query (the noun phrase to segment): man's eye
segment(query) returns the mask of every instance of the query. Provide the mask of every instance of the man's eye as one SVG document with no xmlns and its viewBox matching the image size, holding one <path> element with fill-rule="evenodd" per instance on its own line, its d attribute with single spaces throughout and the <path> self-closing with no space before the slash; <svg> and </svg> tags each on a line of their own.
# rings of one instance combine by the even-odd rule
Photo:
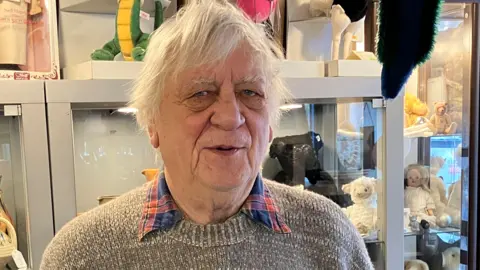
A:
<svg viewBox="0 0 480 270">
<path fill-rule="evenodd" d="M 252 97 L 258 94 L 256 92 L 251 90 L 246 89 L 242 91 L 244 92 L 243 93 L 248 96 L 252 96 Z"/>
<path fill-rule="evenodd" d="M 198 91 L 200 92 L 196 92 L 192 97 L 198 97 L 207 96 L 209 93 L 209 91 Z"/>
</svg>

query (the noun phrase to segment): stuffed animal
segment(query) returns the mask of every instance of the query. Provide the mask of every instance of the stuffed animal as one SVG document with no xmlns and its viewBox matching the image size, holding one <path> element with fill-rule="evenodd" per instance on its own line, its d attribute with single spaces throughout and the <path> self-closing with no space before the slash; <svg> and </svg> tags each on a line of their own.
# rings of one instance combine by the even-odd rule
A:
<svg viewBox="0 0 480 270">
<path fill-rule="evenodd" d="M 407 270 L 429 270 L 429 266 L 424 261 L 415 259 L 416 260 L 409 260 L 405 261 L 404 265 L 404 269 Z"/>
<path fill-rule="evenodd" d="M 461 189 L 461 180 L 460 180 L 450 185 L 450 186 L 448 190 L 448 202 L 446 207 L 444 211 L 447 214 L 451 217 L 451 222 L 450 227 L 460 228 L 461 222 L 461 196 L 462 198 Z"/>
<path fill-rule="evenodd" d="M 438 156 L 432 156 L 430 160 L 430 174 L 436 176 L 445 163 L 445 158 Z"/>
<path fill-rule="evenodd" d="M 409 93 L 405 93 L 404 104 L 404 112 L 405 118 L 404 127 L 407 128 L 412 126 L 416 124 L 419 120 L 419 118 L 423 117 L 427 117 L 427 116 L 429 112 L 428 106 L 415 96 Z"/>
<path fill-rule="evenodd" d="M 446 227 L 450 225 L 451 221 L 451 217 L 445 213 L 445 209 L 447 205 L 448 201 L 446 195 L 446 189 L 442 179 L 432 174 L 430 176 L 430 193 L 433 200 L 435 204 L 435 208 L 434 213 L 437 219 L 437 225 L 440 227 Z"/>
<path fill-rule="evenodd" d="M 342 185 L 342 190 L 346 193 L 351 195 L 351 198 L 354 204 L 348 207 L 343 209 L 347 216 L 362 235 L 367 235 L 376 228 L 377 213 L 376 204 L 376 189 L 377 179 L 362 176 L 348 184 Z"/>
<path fill-rule="evenodd" d="M 460 248 L 456 247 L 451 247 L 442 252 L 443 264 L 443 270 L 456 270 L 460 269 Z"/>
<path fill-rule="evenodd" d="M 452 122 L 451 118 L 447 113 L 447 103 L 445 102 L 435 102 L 434 105 L 434 114 L 431 116 L 430 121 L 435 127 L 437 135 L 438 134 L 453 134 L 456 132 L 457 124 L 454 122 Z"/>
<path fill-rule="evenodd" d="M 417 216 L 418 221 L 425 220 L 429 222 L 432 227 L 436 227 L 436 217 L 434 216 L 435 204 L 430 190 L 428 186 L 430 175 L 428 171 L 424 166 L 416 164 L 411 164 L 405 169 L 404 176 L 404 186 L 405 190 L 404 195 L 404 207 L 410 209 L 411 215 Z"/>
<path fill-rule="evenodd" d="M 259 23 L 266 21 L 269 17 L 271 13 L 275 10 L 277 4 L 277 0 L 237 0 L 237 6 L 245 12 L 254 22 Z"/>
</svg>

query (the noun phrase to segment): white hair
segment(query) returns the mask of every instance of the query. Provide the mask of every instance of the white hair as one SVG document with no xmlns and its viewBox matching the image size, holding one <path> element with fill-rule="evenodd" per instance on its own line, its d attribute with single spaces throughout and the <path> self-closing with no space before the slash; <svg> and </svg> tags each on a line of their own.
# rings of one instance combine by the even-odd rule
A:
<svg viewBox="0 0 480 270">
<path fill-rule="evenodd" d="M 188 68 L 193 68 L 203 65 L 211 65 L 226 60 L 231 53 L 241 45 L 246 44 L 251 50 L 253 60 L 266 80 L 266 95 L 270 124 L 275 126 L 280 117 L 280 105 L 290 99 L 290 93 L 280 76 L 278 71 L 281 62 L 284 58 L 282 49 L 265 31 L 251 20 L 237 7 L 224 0 L 194 0 L 179 10 L 175 16 L 167 20 L 151 35 L 147 51 L 144 60 L 144 65 L 138 77 L 134 82 L 130 97 L 130 106 L 138 110 L 136 114 L 138 125 L 143 129 L 151 125 L 158 109 L 167 78 L 176 80 L 177 76 Z"/>
</svg>

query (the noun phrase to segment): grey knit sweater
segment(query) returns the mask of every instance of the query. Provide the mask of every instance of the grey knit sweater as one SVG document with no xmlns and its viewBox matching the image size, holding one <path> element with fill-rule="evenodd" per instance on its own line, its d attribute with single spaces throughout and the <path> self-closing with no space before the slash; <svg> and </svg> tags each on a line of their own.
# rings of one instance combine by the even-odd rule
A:
<svg viewBox="0 0 480 270">
<path fill-rule="evenodd" d="M 289 234 L 277 234 L 253 221 L 244 214 L 238 214 L 223 223 L 204 226 L 195 224 L 182 220 L 171 230 L 153 232 L 141 241 L 138 237 L 138 228 L 143 204 L 146 198 L 147 187 L 143 186 L 128 193 L 111 202 L 96 208 L 76 218 L 63 227 L 46 249 L 40 270 L 73 269 L 230 269 L 338 269 L 364 270 L 373 269 L 363 241 L 360 236 L 338 206 L 326 198 L 308 191 L 302 191 L 269 181 L 264 180 L 276 202 L 286 223 L 293 232 Z"/>
</svg>

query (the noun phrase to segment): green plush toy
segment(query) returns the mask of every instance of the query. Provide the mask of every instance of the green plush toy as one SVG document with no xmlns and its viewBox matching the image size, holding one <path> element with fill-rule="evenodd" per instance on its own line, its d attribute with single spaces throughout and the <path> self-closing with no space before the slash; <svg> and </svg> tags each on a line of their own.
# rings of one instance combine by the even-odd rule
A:
<svg viewBox="0 0 480 270">
<path fill-rule="evenodd" d="M 116 29 L 114 39 L 105 44 L 102 49 L 95 50 L 91 55 L 91 60 L 99 60 L 112 61 L 117 54 L 122 53 L 123 57 L 126 61 L 142 61 L 144 57 L 149 40 L 150 34 L 143 33 L 140 28 L 140 17 L 141 7 L 143 4 L 143 0 L 117 0 L 118 4 L 118 9 L 116 15 Z M 155 9 L 154 30 L 158 28 L 164 21 L 163 13 L 170 3 L 170 0 L 154 0 L 155 4 Z"/>
</svg>

